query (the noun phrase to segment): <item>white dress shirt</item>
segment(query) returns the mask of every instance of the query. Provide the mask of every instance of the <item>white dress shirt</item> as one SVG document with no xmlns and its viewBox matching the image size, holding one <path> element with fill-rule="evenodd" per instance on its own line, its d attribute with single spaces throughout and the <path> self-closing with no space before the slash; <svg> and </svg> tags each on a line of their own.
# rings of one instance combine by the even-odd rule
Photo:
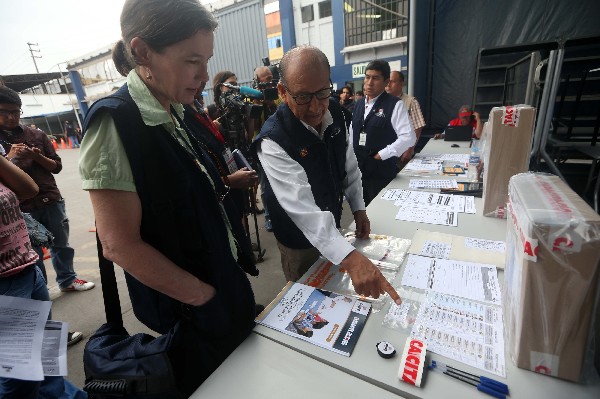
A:
<svg viewBox="0 0 600 399">
<path fill-rule="evenodd" d="M 410 123 L 408 113 L 404 106 L 403 101 L 398 101 L 395 106 L 391 116 L 391 123 L 397 135 L 397 140 L 378 151 L 382 160 L 386 160 L 392 157 L 399 157 L 408 149 L 415 145 L 416 141 L 416 135 Z M 381 94 L 378 96 L 371 99 L 365 98 L 365 106 L 364 119 L 368 116 L 375 103 Z M 350 127 L 350 137 L 353 137 L 352 124 Z M 358 112 L 355 106 L 355 112 Z"/>
<path fill-rule="evenodd" d="M 311 244 L 326 258 L 334 264 L 339 264 L 354 248 L 341 234 L 338 230 L 332 213 L 328 211 L 323 211 L 317 206 L 306 174 L 302 166 L 290 157 L 278 144 L 271 140 L 263 139 L 257 151 L 259 159 L 273 191 L 279 203 L 294 223 L 301 231 Z M 344 183 L 344 194 L 350 205 L 352 212 L 365 209 L 361 180 L 361 175 L 352 146 L 347 145 L 345 169 L 347 174 Z M 321 139 L 325 129 L 334 121 L 328 109 L 322 123 L 320 132 L 301 121 L 305 127 Z"/>
</svg>

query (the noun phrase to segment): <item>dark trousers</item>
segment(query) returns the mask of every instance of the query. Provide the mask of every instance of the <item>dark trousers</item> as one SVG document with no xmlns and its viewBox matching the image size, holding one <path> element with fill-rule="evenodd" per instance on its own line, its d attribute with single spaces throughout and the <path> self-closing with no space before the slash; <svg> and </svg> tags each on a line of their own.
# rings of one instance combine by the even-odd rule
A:
<svg viewBox="0 0 600 399">
<path fill-rule="evenodd" d="M 387 178 L 383 178 L 376 176 L 371 176 L 368 178 L 363 178 L 362 182 L 363 192 L 363 197 L 365 202 L 365 206 L 368 206 L 373 199 L 377 197 L 381 190 L 387 186 L 391 179 Z"/>
</svg>

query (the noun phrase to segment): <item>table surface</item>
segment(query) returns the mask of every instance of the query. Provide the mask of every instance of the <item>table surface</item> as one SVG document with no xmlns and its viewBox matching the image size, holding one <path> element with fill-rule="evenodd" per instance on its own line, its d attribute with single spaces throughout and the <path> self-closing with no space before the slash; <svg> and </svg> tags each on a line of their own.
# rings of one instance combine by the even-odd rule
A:
<svg viewBox="0 0 600 399">
<path fill-rule="evenodd" d="M 396 395 L 351 375 L 301 354 L 274 341 L 252 333 L 195 392 L 190 398 L 230 399 L 234 398 L 255 399 L 275 398 L 298 399 L 318 398 L 399 399 Z"/>
<path fill-rule="evenodd" d="M 371 314 L 360 337 L 351 357 L 345 357 L 258 324 L 253 332 L 258 335 L 272 340 L 276 346 L 264 344 L 256 348 L 248 348 L 256 339 L 253 335 L 211 376 L 208 388 L 201 387 L 198 392 L 208 389 L 213 385 L 234 377 L 236 368 L 252 365 L 263 368 L 267 371 L 261 375 L 261 381 L 272 384 L 272 380 L 281 379 L 281 383 L 271 387 L 273 393 L 284 389 L 287 381 L 280 369 L 270 371 L 270 366 L 258 365 L 257 359 L 276 364 L 283 358 L 299 367 L 323 368 L 327 375 L 320 374 L 321 383 L 327 383 L 330 374 L 339 377 L 333 370 L 347 373 L 348 377 L 368 384 L 362 388 L 374 390 L 367 397 L 380 397 L 377 388 L 408 398 L 477 397 L 489 397 L 472 386 L 437 373 L 426 373 L 421 389 L 399 381 L 397 375 L 400 358 L 384 359 L 378 356 L 375 347 L 376 343 L 383 340 L 391 342 L 400 354 L 409 334 L 381 326 L 389 306 L 388 302 L 381 312 Z M 475 198 L 477 215 L 459 214 L 458 227 L 442 226 L 399 221 L 394 219 L 396 208 L 391 201 L 385 201 L 377 198 L 366 209 L 371 222 L 372 233 L 411 239 L 417 229 L 495 240 L 506 240 L 506 220 L 482 217 L 483 199 Z M 506 353 L 505 359 L 507 380 L 501 378 L 439 355 L 428 352 L 428 360 L 434 359 L 454 365 L 469 372 L 486 375 L 508 384 L 512 398 L 600 398 L 600 378 L 596 377 L 592 385 L 576 384 L 517 368 Z M 431 140 L 421 153 L 469 153 L 468 143 L 460 142 L 458 148 L 451 148 L 452 142 Z M 411 176 L 400 173 L 386 188 L 407 188 Z M 234 379 L 246 387 L 248 393 L 257 385 L 255 380 L 244 377 L 244 382 Z M 401 269 L 392 285 L 399 288 L 402 273 Z M 342 397 L 336 389 L 333 397 Z M 503 281 L 503 273 L 499 271 L 499 279 Z"/>
</svg>

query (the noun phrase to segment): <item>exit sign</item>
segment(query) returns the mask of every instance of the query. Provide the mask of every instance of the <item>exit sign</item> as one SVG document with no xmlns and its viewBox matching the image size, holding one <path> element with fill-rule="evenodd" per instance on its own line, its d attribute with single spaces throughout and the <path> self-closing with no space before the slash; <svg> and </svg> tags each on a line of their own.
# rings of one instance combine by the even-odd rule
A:
<svg viewBox="0 0 600 399">
<path fill-rule="evenodd" d="M 364 77 L 365 73 L 365 69 L 368 64 L 368 62 L 364 62 L 366 63 L 361 63 L 352 65 L 352 77 L 355 78 L 359 78 Z"/>
</svg>

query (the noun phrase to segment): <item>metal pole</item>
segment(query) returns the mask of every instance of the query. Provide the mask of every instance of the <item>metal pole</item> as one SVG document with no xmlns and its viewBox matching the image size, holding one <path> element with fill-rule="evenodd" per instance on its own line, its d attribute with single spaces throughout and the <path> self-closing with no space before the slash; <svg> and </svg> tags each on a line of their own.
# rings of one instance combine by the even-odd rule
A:
<svg viewBox="0 0 600 399">
<path fill-rule="evenodd" d="M 61 75 L 61 79 L 62 77 L 64 85 L 68 96 L 69 102 L 71 104 L 74 114 L 80 129 L 82 129 L 82 124 L 78 113 L 73 104 L 69 90 L 67 84 L 66 79 L 62 72 L 60 68 L 60 64 L 56 64 L 58 67 L 59 72 Z M 60 84 L 60 79 L 59 81 L 59 86 Z"/>
<path fill-rule="evenodd" d="M 554 109 L 554 105 L 558 88 L 560 84 L 560 77 L 562 64 L 564 56 L 564 47 L 561 46 L 557 51 L 557 57 L 555 68 L 555 72 L 552 81 L 550 97 L 548 101 L 548 105 L 545 117 L 544 130 L 542 133 L 540 145 L 540 154 L 547 164 L 552 173 L 553 173 L 559 177 L 564 181 L 566 181 L 564 177 L 550 156 L 545 149 L 546 145 Z"/>
<path fill-rule="evenodd" d="M 551 81 L 554 73 L 556 54 L 556 50 L 551 50 L 548 59 L 548 64 L 545 82 L 544 83 L 544 87 L 542 91 L 542 97 L 540 102 L 539 117 L 534 131 L 533 144 L 533 148 L 530 156 L 532 161 L 538 166 L 539 161 L 539 157 L 538 155 L 540 147 L 542 133 L 544 128 L 545 118 L 547 110 L 550 93 Z"/>
<path fill-rule="evenodd" d="M 416 0 L 410 0 L 409 5 L 409 35 L 408 58 L 408 86 L 407 91 L 409 95 L 413 95 L 414 91 L 414 76 L 415 66 L 414 68 L 415 60 L 415 56 L 414 49 L 415 51 L 416 31 Z"/>
</svg>

